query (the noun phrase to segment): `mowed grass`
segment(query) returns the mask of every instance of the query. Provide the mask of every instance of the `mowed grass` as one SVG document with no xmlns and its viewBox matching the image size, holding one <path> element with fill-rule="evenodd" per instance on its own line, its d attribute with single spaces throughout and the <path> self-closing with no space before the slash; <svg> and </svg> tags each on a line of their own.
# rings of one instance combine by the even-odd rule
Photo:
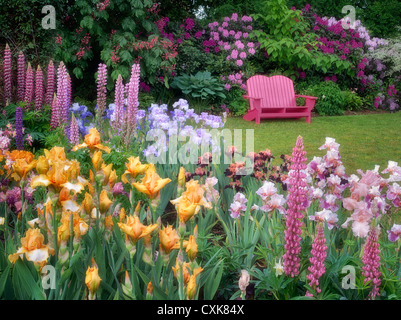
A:
<svg viewBox="0 0 401 320">
<path fill-rule="evenodd" d="M 387 165 L 389 160 L 396 161 L 401 165 L 401 112 L 393 113 L 322 117 L 313 117 L 310 124 L 306 123 L 305 118 L 299 119 L 262 119 L 260 125 L 246 121 L 239 117 L 228 118 L 225 127 L 231 129 L 254 129 L 254 151 L 257 152 L 261 150 L 270 149 L 275 157 L 274 164 L 280 164 L 280 154 L 291 154 L 298 135 L 302 136 L 309 161 L 315 156 L 323 156 L 327 150 L 317 150 L 324 143 L 326 137 L 334 138 L 340 145 L 340 154 L 347 174 L 356 173 L 356 169 L 374 169 L 375 165 L 380 165 L 382 171 Z M 242 136 L 245 140 L 245 130 Z"/>
</svg>

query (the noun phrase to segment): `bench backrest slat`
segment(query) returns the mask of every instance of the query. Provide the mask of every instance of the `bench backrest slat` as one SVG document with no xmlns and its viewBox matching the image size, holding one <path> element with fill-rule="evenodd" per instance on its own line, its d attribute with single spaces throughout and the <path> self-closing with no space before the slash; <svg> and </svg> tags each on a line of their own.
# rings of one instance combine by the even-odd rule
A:
<svg viewBox="0 0 401 320">
<path fill-rule="evenodd" d="M 278 75 L 270 77 L 259 75 L 255 75 L 248 79 L 247 83 L 248 95 L 252 97 L 258 97 L 263 98 L 262 108 L 277 107 L 292 107 L 296 106 L 295 94 L 293 82 L 291 79 L 284 76 Z"/>
</svg>

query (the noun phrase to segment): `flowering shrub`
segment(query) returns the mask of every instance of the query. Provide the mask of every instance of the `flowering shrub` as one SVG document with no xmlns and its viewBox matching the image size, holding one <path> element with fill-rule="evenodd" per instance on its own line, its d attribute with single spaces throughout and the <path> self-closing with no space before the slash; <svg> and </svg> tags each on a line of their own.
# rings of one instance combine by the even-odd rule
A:
<svg viewBox="0 0 401 320">
<path fill-rule="evenodd" d="M 263 30 L 254 30 L 253 34 L 259 41 L 262 49 L 264 49 L 271 60 L 277 63 L 278 67 L 284 68 L 288 73 L 293 75 L 297 73 L 304 78 L 303 71 L 310 69 L 320 72 L 327 73 L 329 69 L 334 69 L 338 72 L 350 72 L 350 64 L 334 56 L 329 56 L 321 52 L 315 44 L 315 35 L 308 22 L 303 16 L 305 12 L 309 12 L 309 7 L 305 7 L 302 11 L 288 9 L 284 0 L 277 0 L 273 1 L 266 1 L 263 6 L 261 12 L 255 15 Z"/>
<path fill-rule="evenodd" d="M 339 115 L 343 114 L 346 107 L 346 101 L 338 85 L 332 81 L 327 81 L 309 88 L 306 92 L 312 96 L 315 96 L 319 98 L 316 102 L 315 110 L 321 115 Z"/>
<path fill-rule="evenodd" d="M 339 20 L 333 17 L 328 18 L 318 16 L 308 4 L 306 7 L 301 10 L 303 17 L 309 22 L 311 27 L 316 35 L 319 42 L 317 47 L 324 55 L 339 58 L 343 63 L 348 63 L 349 69 L 345 77 L 343 72 L 335 67 L 326 70 L 322 76 L 326 80 L 337 82 L 344 87 L 349 88 L 356 88 L 359 95 L 364 96 L 369 95 L 370 100 L 375 100 L 371 103 L 377 108 L 379 107 L 392 111 L 398 109 L 398 99 L 394 99 L 394 94 L 386 97 L 386 86 L 393 84 L 389 77 L 385 77 L 384 71 L 387 67 L 384 62 L 383 55 L 379 56 L 375 53 L 388 47 L 388 41 L 380 38 L 370 36 L 369 32 L 362 24 L 360 20 L 356 20 L 351 24 L 343 19 Z M 343 23 L 347 23 L 348 28 L 343 27 Z"/>
<path fill-rule="evenodd" d="M 102 61 L 112 69 L 111 77 L 114 82 L 120 73 L 124 79 L 129 77 L 133 61 L 140 62 L 148 83 L 155 84 L 160 76 L 168 77 L 174 69 L 175 57 L 176 53 L 170 40 L 158 35 L 157 28 L 152 11 L 152 1 L 137 1 L 133 4 L 126 0 L 100 2 L 97 6 L 92 6 L 91 1 L 81 0 L 74 3 L 70 9 L 71 15 L 63 16 L 63 22 L 57 31 L 56 46 L 56 56 L 70 66 L 73 73 L 77 78 L 83 78 L 87 69 L 93 66 L 91 61 Z"/>
<path fill-rule="evenodd" d="M 396 32 L 397 27 L 400 25 L 399 20 L 399 14 L 401 7 L 399 2 L 394 0 L 380 0 L 372 2 L 361 3 L 357 0 L 330 0 L 323 2 L 312 0 L 308 1 L 304 0 L 289 0 L 288 3 L 289 7 L 295 7 L 299 8 L 303 7 L 307 4 L 313 7 L 320 15 L 333 16 L 338 16 L 344 6 L 350 5 L 355 8 L 357 16 L 375 36 L 387 38 L 393 36 Z"/>
<path fill-rule="evenodd" d="M 222 80 L 225 82 L 225 89 L 228 91 L 233 87 L 241 88 L 242 90 L 246 90 L 245 80 L 243 77 L 244 72 L 246 72 L 248 64 L 248 60 L 257 53 L 259 43 L 255 42 L 250 39 L 250 35 L 253 29 L 253 18 L 246 15 L 240 16 L 236 13 L 232 13 L 231 17 L 225 17 L 221 22 L 215 21 L 208 24 L 209 32 L 209 39 L 203 42 L 205 52 L 218 56 L 225 66 L 221 73 Z"/>
</svg>

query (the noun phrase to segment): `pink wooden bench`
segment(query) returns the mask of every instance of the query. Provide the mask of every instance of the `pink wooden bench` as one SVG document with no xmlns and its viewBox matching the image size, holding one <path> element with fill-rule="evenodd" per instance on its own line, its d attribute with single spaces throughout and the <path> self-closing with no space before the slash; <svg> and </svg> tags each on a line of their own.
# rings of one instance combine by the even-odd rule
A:
<svg viewBox="0 0 401 320">
<path fill-rule="evenodd" d="M 310 123 L 311 119 L 311 112 L 314 107 L 317 97 L 299 95 L 295 95 L 293 81 L 289 78 L 279 75 L 268 77 L 260 75 L 255 75 L 248 79 L 246 84 L 247 84 L 248 95 L 243 95 L 244 98 L 249 100 L 250 108 L 247 114 L 242 118 L 248 121 L 255 120 L 257 124 L 260 124 L 260 119 L 271 118 L 295 118 L 299 119 L 306 116 L 306 122 Z M 306 102 L 304 106 L 296 106 L 296 98 L 305 98 Z"/>
</svg>

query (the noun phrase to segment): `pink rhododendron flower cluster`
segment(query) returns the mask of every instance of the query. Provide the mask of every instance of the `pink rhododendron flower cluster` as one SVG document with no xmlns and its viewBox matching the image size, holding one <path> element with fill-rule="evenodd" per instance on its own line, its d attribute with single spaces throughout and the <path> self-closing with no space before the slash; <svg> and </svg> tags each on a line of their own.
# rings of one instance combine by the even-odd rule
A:
<svg viewBox="0 0 401 320">
<path fill-rule="evenodd" d="M 231 74 L 227 76 L 223 76 L 221 77 L 222 81 L 225 81 L 225 88 L 228 92 L 234 86 L 242 89 L 246 91 L 248 89 L 247 88 L 242 71 L 241 71 L 234 74 Z"/>
<path fill-rule="evenodd" d="M 212 52 L 222 54 L 227 62 L 231 63 L 233 70 L 242 69 L 247 60 L 256 54 L 259 43 L 252 42 L 249 38 L 249 32 L 253 29 L 251 24 L 253 21 L 252 17 L 246 16 L 239 17 L 237 13 L 233 13 L 232 17 L 225 17 L 221 23 L 216 21 L 209 23 L 209 40 L 205 40 L 203 44 L 205 48 L 205 52 Z M 228 91 L 233 88 L 233 79 L 230 77 L 234 74 L 222 76 L 226 82 L 224 88 Z M 246 90 L 246 86 L 242 79 L 235 79 L 239 88 Z"/>
</svg>

